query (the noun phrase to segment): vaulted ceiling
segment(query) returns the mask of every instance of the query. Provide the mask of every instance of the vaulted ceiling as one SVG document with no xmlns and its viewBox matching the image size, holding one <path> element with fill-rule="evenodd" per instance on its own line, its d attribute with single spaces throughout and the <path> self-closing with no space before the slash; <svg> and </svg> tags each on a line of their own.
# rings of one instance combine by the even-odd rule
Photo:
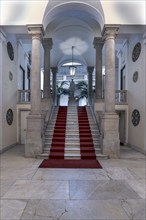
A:
<svg viewBox="0 0 146 220">
<path fill-rule="evenodd" d="M 3 24 L 7 23 L 7 25 L 2 25 L 3 29 L 7 34 L 11 34 L 16 33 L 17 39 L 21 41 L 24 47 L 27 51 L 31 49 L 31 38 L 27 32 L 26 24 L 34 24 L 35 20 L 37 24 L 42 23 L 44 27 L 45 31 L 45 38 L 52 38 L 53 42 L 53 46 L 51 52 L 51 66 L 58 66 L 66 62 L 71 61 L 72 46 L 74 46 L 74 60 L 80 62 L 88 66 L 95 66 L 95 50 L 93 44 L 94 37 L 101 37 L 101 33 L 103 26 L 109 22 L 111 23 L 113 18 L 114 23 L 111 24 L 120 24 L 119 36 L 116 40 L 116 47 L 117 51 L 122 44 L 124 40 L 129 38 L 132 33 L 141 33 L 144 31 L 141 27 L 137 26 L 137 22 L 142 23 L 143 21 L 141 16 L 141 22 L 139 16 L 136 21 L 133 9 L 137 8 L 137 10 L 143 10 L 143 5 L 137 2 L 134 6 L 133 2 L 126 5 L 125 1 L 115 1 L 114 5 L 112 1 L 101 1 L 95 0 L 93 1 L 89 0 L 79 1 L 52 0 L 48 1 L 43 1 L 39 8 L 37 0 L 35 5 L 26 1 L 21 1 L 16 4 L 12 5 L 11 10 L 11 21 L 5 21 L 8 15 L 5 12 L 5 19 L 2 20 Z M 18 10 L 21 8 L 21 15 L 17 12 L 17 20 L 16 17 L 16 6 Z M 32 15 L 30 9 L 32 6 Z M 43 47 L 42 49 L 42 58 L 43 56 Z M 4 3 L 9 7 L 8 3 Z M 33 10 L 36 6 L 36 11 Z M 43 65 L 43 58 L 42 60 L 42 67 Z M 142 11 L 143 13 L 146 11 Z"/>
</svg>

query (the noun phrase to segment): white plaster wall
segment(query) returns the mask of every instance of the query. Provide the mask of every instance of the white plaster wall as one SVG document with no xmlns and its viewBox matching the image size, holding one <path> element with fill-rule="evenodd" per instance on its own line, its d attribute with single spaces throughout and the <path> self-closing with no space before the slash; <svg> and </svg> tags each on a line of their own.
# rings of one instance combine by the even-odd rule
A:
<svg viewBox="0 0 146 220">
<path fill-rule="evenodd" d="M 146 4 L 145 0 L 140 0 L 142 1 L 136 0 L 119 0 L 115 1 L 111 0 L 105 1 L 106 0 L 101 0 L 101 5 L 102 5 L 105 17 L 105 24 L 146 24 L 145 13 L 146 15 Z"/>
<path fill-rule="evenodd" d="M 0 53 L 0 152 L 2 148 L 2 53 Z M 0 34 L 0 51 L 2 51 L 3 37 L 3 35 L 0 31 L 1 36 Z"/>
<path fill-rule="evenodd" d="M 20 68 L 20 64 L 21 66 L 25 71 L 25 88 L 29 88 L 28 87 L 27 70 L 28 58 L 27 50 L 26 52 L 25 49 L 23 47 L 21 42 L 19 40 L 18 45 L 18 89 L 22 90 L 22 81 L 23 83 L 22 70 Z"/>
<path fill-rule="evenodd" d="M 145 85 L 146 87 L 145 80 L 146 71 L 145 68 L 145 48 L 144 48 L 142 36 L 133 36 L 129 41 L 129 48 L 128 55 L 129 53 L 128 60 L 128 73 L 127 77 L 128 81 L 128 94 L 129 114 L 129 125 L 128 134 L 129 132 L 128 143 L 129 145 L 142 151 L 144 151 L 144 147 L 145 143 L 144 144 L 145 134 L 145 101 L 146 97 L 145 90 Z M 133 62 L 131 58 L 133 49 L 135 45 L 137 42 L 141 42 L 142 48 L 140 56 L 136 62 Z M 138 126 L 133 126 L 131 119 L 132 112 L 134 109 L 138 109 L 140 113 L 140 122 Z M 139 74 L 138 76 L 138 80 L 135 84 L 133 81 L 133 73 L 137 70 Z"/>
<path fill-rule="evenodd" d="M 144 147 L 144 151 L 146 154 L 146 32 L 143 36 L 144 40 L 143 41 L 143 46 L 144 54 L 143 58 L 144 62 L 144 69 L 145 73 L 144 75 L 145 89 L 145 93 L 144 91 L 145 97 L 145 112 L 144 117 L 145 115 L 144 122 L 145 126 L 144 131 L 145 142 Z"/>
<path fill-rule="evenodd" d="M 1 0 L 1 24 L 4 25 L 22 25 L 38 23 L 38 24 L 42 23 L 43 18 L 45 11 L 46 8 L 49 1 L 48 0 L 38 1 L 14 1 L 16 0 L 11 1 Z M 100 0 L 104 13 L 105 19 L 105 23 L 108 24 L 146 24 L 145 13 L 146 15 L 146 4 L 145 0 L 129 0 L 125 1 L 121 0 L 116 1 L 110 0 L 106 1 L 104 0 Z M 55 2 L 56 4 L 60 4 L 65 1 L 63 0 L 60 0 L 56 1 L 52 1 L 53 6 L 55 6 Z M 90 4 L 95 6 L 95 1 L 86 1 L 86 3 Z M 97 0 L 97 5 L 99 5 L 99 1 Z M 80 2 L 84 2 L 85 4 L 85 1 L 78 1 Z M 67 1 L 71 3 L 71 0 Z"/>
<path fill-rule="evenodd" d="M 7 38 L 5 42 L 3 43 L 2 48 L 3 53 L 2 54 L 2 150 L 5 148 L 15 144 L 16 142 L 16 113 L 17 93 L 17 44 L 16 40 L 14 36 L 7 36 Z M 8 56 L 7 51 L 7 43 L 9 40 L 12 44 L 14 49 L 14 59 L 12 62 Z M 14 117 L 12 125 L 8 125 L 6 119 L 6 113 L 9 108 L 11 108 L 13 111 Z M 9 79 L 9 72 L 11 71 L 13 75 L 13 79 L 11 82 Z"/>
</svg>

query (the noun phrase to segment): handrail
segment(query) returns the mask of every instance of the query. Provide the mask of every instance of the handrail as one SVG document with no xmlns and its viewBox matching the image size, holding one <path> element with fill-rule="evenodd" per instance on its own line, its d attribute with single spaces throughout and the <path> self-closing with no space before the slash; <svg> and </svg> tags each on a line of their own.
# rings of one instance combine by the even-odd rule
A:
<svg viewBox="0 0 146 220">
<path fill-rule="evenodd" d="M 99 132 L 100 136 L 101 134 L 101 132 L 99 124 L 96 117 L 92 106 L 90 105 L 89 105 L 93 119 L 97 125 Z"/>
<path fill-rule="evenodd" d="M 46 116 L 44 120 L 45 121 L 45 125 L 44 130 L 46 131 L 48 125 L 52 118 L 54 112 L 55 106 L 53 105 L 52 104 L 50 112 L 48 111 L 47 110 Z M 49 114 L 48 115 L 48 113 L 49 113 Z"/>
</svg>

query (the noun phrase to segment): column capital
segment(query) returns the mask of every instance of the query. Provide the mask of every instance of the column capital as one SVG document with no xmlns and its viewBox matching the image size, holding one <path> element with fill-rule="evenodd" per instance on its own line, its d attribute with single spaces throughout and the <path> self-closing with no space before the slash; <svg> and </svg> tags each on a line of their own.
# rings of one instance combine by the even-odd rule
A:
<svg viewBox="0 0 146 220">
<path fill-rule="evenodd" d="M 58 67 L 51 67 L 52 73 L 55 74 L 57 73 L 58 69 Z"/>
<path fill-rule="evenodd" d="M 53 45 L 53 43 L 52 38 L 44 38 L 42 43 L 44 48 L 44 49 L 48 49 L 51 50 Z"/>
<path fill-rule="evenodd" d="M 103 41 L 102 37 L 95 37 L 93 43 L 95 49 L 100 48 L 102 49 L 104 41 L 103 43 Z"/>
<path fill-rule="evenodd" d="M 108 38 L 116 38 L 117 35 L 119 30 L 119 25 L 105 25 L 102 31 L 103 40 L 104 40 Z"/>
<path fill-rule="evenodd" d="M 28 33 L 33 36 L 35 36 L 41 39 L 44 35 L 44 29 L 42 24 L 37 24 L 35 25 L 27 25 Z"/>
<path fill-rule="evenodd" d="M 87 70 L 89 74 L 92 74 L 94 69 L 94 66 L 87 66 Z"/>
</svg>

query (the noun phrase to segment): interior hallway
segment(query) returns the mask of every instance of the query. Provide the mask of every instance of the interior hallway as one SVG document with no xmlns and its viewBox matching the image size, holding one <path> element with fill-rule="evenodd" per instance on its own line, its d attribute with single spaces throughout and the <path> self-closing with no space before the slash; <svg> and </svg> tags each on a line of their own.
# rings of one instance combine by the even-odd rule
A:
<svg viewBox="0 0 146 220">
<path fill-rule="evenodd" d="M 129 219 L 134 220 L 142 220 L 146 218 L 145 208 L 146 202 L 146 190 L 145 181 L 146 177 L 145 168 L 145 156 L 138 152 L 132 150 L 126 147 L 122 147 L 121 154 L 121 159 L 99 160 L 104 169 L 38 169 L 39 164 L 43 161 L 40 159 L 24 158 L 24 145 L 19 145 L 1 155 L 1 171 L 0 175 L 1 179 L 1 212 L 0 220 L 16 220 L 20 219 L 27 220 L 74 220 L 78 219 L 79 220 L 106 220 L 125 220 Z"/>
</svg>

